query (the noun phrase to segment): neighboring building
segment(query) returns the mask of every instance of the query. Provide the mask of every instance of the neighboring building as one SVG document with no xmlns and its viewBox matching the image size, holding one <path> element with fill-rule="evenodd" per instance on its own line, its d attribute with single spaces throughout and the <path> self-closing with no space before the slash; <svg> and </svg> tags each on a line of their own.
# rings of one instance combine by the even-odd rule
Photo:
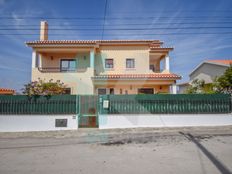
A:
<svg viewBox="0 0 232 174">
<path fill-rule="evenodd" d="M 206 84 L 209 84 L 213 82 L 215 78 L 220 76 L 224 74 L 225 70 L 232 64 L 232 60 L 208 60 L 201 63 L 189 74 L 190 80 L 190 82 L 188 82 L 177 84 L 178 92 L 179 93 L 185 93 L 188 87 L 193 80 L 197 79 L 201 80 L 204 80 Z"/>
<path fill-rule="evenodd" d="M 0 89 L 0 95 L 14 95 L 15 93 L 15 91 L 11 89 L 1 88 Z"/>
<path fill-rule="evenodd" d="M 183 82 L 185 83 L 181 83 L 177 84 L 177 92 L 178 94 L 182 94 L 186 93 L 187 88 L 190 86 L 189 82 Z"/>
<path fill-rule="evenodd" d="M 47 80 L 53 79 L 63 81 L 67 86 L 67 93 L 76 94 L 134 94 L 145 93 L 149 94 L 160 93 L 176 93 L 176 80 L 182 78 L 178 75 L 171 73 L 169 67 L 169 52 L 173 50 L 173 48 L 162 47 L 163 42 L 156 40 L 48 40 L 48 25 L 46 21 L 41 22 L 40 40 L 27 42 L 25 43 L 33 49 L 32 58 L 32 80 L 35 81 L 39 78 Z M 163 61 L 164 67 L 161 67 L 161 61 Z"/>
<path fill-rule="evenodd" d="M 225 70 L 232 64 L 232 60 L 207 60 L 198 65 L 189 75 L 190 79 L 190 81 L 193 81 L 195 79 L 204 80 L 206 84 L 212 83 L 215 78 L 220 76 L 224 74 Z"/>
</svg>

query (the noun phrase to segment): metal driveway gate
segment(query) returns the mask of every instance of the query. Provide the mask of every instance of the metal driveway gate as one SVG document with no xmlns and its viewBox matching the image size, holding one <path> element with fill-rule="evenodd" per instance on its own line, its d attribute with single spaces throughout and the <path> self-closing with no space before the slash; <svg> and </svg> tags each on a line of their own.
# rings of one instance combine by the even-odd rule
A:
<svg viewBox="0 0 232 174">
<path fill-rule="evenodd" d="M 78 123 L 78 127 L 83 128 L 85 127 L 90 128 L 97 128 L 98 126 L 98 96 L 96 95 L 80 95 L 79 98 L 79 110 Z"/>
</svg>

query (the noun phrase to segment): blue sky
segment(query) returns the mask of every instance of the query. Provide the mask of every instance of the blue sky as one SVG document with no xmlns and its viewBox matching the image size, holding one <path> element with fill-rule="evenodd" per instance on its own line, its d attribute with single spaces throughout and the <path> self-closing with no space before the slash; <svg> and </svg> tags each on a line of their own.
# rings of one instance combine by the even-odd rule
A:
<svg viewBox="0 0 232 174">
<path fill-rule="evenodd" d="M 0 0 L 0 87 L 17 89 L 19 92 L 24 84 L 30 81 L 31 71 L 31 49 L 25 46 L 24 42 L 39 39 L 39 26 L 40 20 L 47 20 L 49 24 L 49 39 L 102 39 L 102 33 L 103 24 L 105 23 L 105 29 L 103 39 L 152 39 L 164 41 L 166 46 L 172 46 L 176 49 L 170 54 L 171 71 L 183 76 L 183 81 L 188 81 L 188 75 L 200 62 L 210 59 L 232 59 L 232 0 L 136 0 L 108 0 L 106 16 L 104 21 L 105 7 L 105 0 L 6 0 Z M 72 29 L 70 30 L 52 30 L 52 28 L 65 29 Z M 119 28 L 130 29 L 128 30 L 116 30 Z M 87 28 L 95 29 L 97 30 L 83 30 Z M 130 30 L 135 28 L 141 30 Z M 215 33 L 213 34 L 204 34 L 206 33 Z M 107 30 L 114 28 L 115 30 Z"/>
</svg>

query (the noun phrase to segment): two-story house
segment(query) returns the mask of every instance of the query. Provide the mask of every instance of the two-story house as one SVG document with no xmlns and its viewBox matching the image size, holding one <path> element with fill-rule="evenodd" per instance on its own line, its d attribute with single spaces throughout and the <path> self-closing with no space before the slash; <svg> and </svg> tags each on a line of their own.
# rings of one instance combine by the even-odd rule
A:
<svg viewBox="0 0 232 174">
<path fill-rule="evenodd" d="M 40 31 L 40 40 L 26 42 L 27 45 L 33 49 L 32 56 L 32 81 L 38 80 L 38 78 L 48 80 L 52 79 L 64 82 L 67 87 L 67 93 L 76 94 L 141 94 L 170 93 L 176 93 L 176 80 L 180 79 L 180 76 L 170 72 L 169 65 L 170 58 L 168 53 L 174 49 L 167 47 L 162 47 L 163 42 L 156 40 L 48 40 L 48 25 L 46 21 L 42 21 Z M 163 69 L 161 66 L 161 62 L 163 62 Z"/>
</svg>

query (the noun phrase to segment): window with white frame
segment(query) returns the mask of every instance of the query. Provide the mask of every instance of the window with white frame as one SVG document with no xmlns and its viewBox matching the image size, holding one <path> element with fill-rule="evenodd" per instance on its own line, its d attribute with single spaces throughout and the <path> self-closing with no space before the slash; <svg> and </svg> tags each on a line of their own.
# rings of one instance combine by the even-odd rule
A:
<svg viewBox="0 0 232 174">
<path fill-rule="evenodd" d="M 112 58 L 107 58 L 109 59 L 105 59 L 105 68 L 114 68 L 114 62 Z"/>
<path fill-rule="evenodd" d="M 61 71 L 75 71 L 77 67 L 77 64 L 75 59 L 61 59 L 60 67 Z"/>
<path fill-rule="evenodd" d="M 129 68 L 127 69 L 131 68 L 135 68 L 135 59 L 131 58 L 127 58 L 126 61 L 126 68 Z"/>
</svg>

